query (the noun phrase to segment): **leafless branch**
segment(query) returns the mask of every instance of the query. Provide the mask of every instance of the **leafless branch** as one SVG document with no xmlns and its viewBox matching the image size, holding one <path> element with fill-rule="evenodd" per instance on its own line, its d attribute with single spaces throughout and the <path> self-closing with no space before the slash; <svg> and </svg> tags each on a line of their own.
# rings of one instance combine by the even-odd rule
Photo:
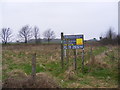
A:
<svg viewBox="0 0 120 90">
<path fill-rule="evenodd" d="M 1 34 L 2 42 L 2 43 L 7 44 L 9 40 L 12 36 L 12 32 L 11 32 L 10 28 L 2 28 Z"/>
<path fill-rule="evenodd" d="M 46 30 L 43 34 L 44 36 L 48 41 L 49 44 L 49 41 L 55 38 L 55 34 L 53 30 L 52 32 L 51 29 Z"/>
<path fill-rule="evenodd" d="M 23 26 L 19 32 L 19 36 L 24 39 L 24 41 L 26 44 L 31 37 L 32 37 L 31 29 L 28 25 L 24 25 L 26 26 Z"/>
</svg>

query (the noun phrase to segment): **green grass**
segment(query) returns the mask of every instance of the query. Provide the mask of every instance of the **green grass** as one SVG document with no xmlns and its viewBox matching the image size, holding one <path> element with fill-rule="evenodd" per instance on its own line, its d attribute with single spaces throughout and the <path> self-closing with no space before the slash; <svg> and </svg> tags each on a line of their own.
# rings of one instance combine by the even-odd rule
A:
<svg viewBox="0 0 120 90">
<path fill-rule="evenodd" d="M 65 69 L 66 71 L 66 67 L 63 69 L 61 69 L 61 66 L 59 62 L 52 62 L 45 65 L 43 64 L 37 64 L 36 69 L 36 73 L 43 72 L 50 72 L 53 76 L 61 78 L 63 78 L 60 74 L 64 73 Z M 13 60 L 9 60 L 8 59 L 7 64 L 9 64 L 9 66 L 7 70 L 3 72 L 10 72 L 15 69 L 21 69 L 27 74 L 31 74 L 32 66 L 29 64 L 15 64 L 11 61 Z M 4 77 L 4 79 L 6 78 L 8 77 Z"/>
<path fill-rule="evenodd" d="M 100 78 L 104 78 L 105 79 L 109 76 L 113 77 L 111 76 L 113 75 L 112 72 L 108 69 L 104 69 L 98 68 L 96 69 L 95 69 L 91 72 L 92 76 L 94 76 Z"/>
<path fill-rule="evenodd" d="M 98 47 L 93 47 L 96 49 L 92 50 L 92 55 L 94 55 L 95 56 L 100 54 L 109 49 L 105 46 L 100 46 Z M 90 56 L 91 54 L 90 50 L 86 52 L 85 51 L 85 55 L 84 58 L 85 56 L 84 61 L 86 61 L 90 60 Z M 79 61 L 81 61 L 80 59 Z"/>
<path fill-rule="evenodd" d="M 93 55 L 98 55 L 103 52 L 107 50 L 108 48 L 104 46 L 99 46 L 101 47 L 97 47 L 94 51 L 93 49 Z"/>
<path fill-rule="evenodd" d="M 25 52 L 19 52 L 18 57 L 19 58 L 24 57 L 25 56 Z"/>
<path fill-rule="evenodd" d="M 91 72 L 88 74 L 98 79 L 103 80 L 108 83 L 112 83 L 117 84 L 118 78 L 118 73 L 117 72 L 112 70 L 113 69 L 105 69 L 107 68 L 102 69 L 96 68 L 98 69 L 93 69 L 95 70 Z"/>
<path fill-rule="evenodd" d="M 94 67 L 84 66 L 84 72 L 82 72 L 81 67 L 82 66 L 81 61 L 82 61 L 80 56 L 78 57 L 77 58 L 77 70 L 75 74 L 75 76 L 77 79 L 70 80 L 66 80 L 66 78 L 64 76 L 66 69 L 67 71 L 70 66 L 73 66 L 73 59 L 75 58 L 69 58 L 69 64 L 68 66 L 65 58 L 64 61 L 64 67 L 62 70 L 61 66 L 61 62 L 58 55 L 58 61 L 57 59 L 53 61 L 48 62 L 46 61 L 51 60 L 50 57 L 51 56 L 56 57 L 54 53 L 45 49 L 43 52 L 42 52 L 38 50 L 37 53 L 37 62 L 36 71 L 37 73 L 42 72 L 49 72 L 53 77 L 57 78 L 57 79 L 62 87 L 66 88 L 67 87 L 71 87 L 70 84 L 75 83 L 81 83 L 79 84 L 83 86 L 86 85 L 95 86 L 90 84 L 91 80 L 88 78 L 85 77 L 90 76 L 91 76 L 98 79 L 95 80 L 103 80 L 105 82 L 109 82 L 108 77 L 110 77 L 111 83 L 115 83 L 111 81 L 117 81 L 118 79 L 118 75 L 116 69 L 118 69 L 114 66 L 111 70 L 111 68 L 100 68 Z M 8 65 L 7 69 L 3 71 L 3 80 L 7 78 L 8 77 L 7 73 L 11 72 L 12 70 L 17 69 L 23 70 L 26 74 L 30 75 L 31 73 L 32 66 L 31 65 L 31 61 L 30 61 L 32 57 L 29 53 L 26 56 L 26 51 L 29 52 L 26 50 L 22 50 L 16 53 L 15 55 L 14 49 L 12 50 L 6 50 L 3 52 L 3 56 L 4 60 L 3 61 L 3 65 Z M 108 48 L 104 46 L 99 46 L 101 47 L 93 47 L 95 48 L 93 52 L 93 53 L 95 56 L 100 54 L 108 49 Z M 90 59 L 90 55 L 88 50 L 85 55 L 85 61 L 89 60 Z M 113 57 L 111 56 L 114 54 L 110 54 L 110 57 L 105 58 L 107 62 L 108 61 Z M 18 63 L 14 62 L 15 60 L 12 59 L 15 57 L 15 59 L 18 59 Z M 117 63 L 112 63 L 111 61 L 107 64 L 115 64 Z M 78 81 L 79 78 L 82 78 L 83 80 Z M 92 68 L 92 71 L 89 71 L 89 68 Z M 57 49 L 55 52 L 59 53 Z M 99 87 L 99 85 L 98 83 L 96 87 Z M 80 51 L 79 54 L 81 54 Z M 25 58 L 25 62 L 24 60 Z M 115 62 L 114 60 L 113 62 Z M 71 55 L 72 57 L 72 54 Z M 23 61 L 20 61 L 21 60 Z M 64 81 L 61 81 L 62 80 Z"/>
<path fill-rule="evenodd" d="M 63 78 L 60 74 L 64 73 L 67 67 L 65 66 L 62 70 L 61 65 L 61 63 L 59 62 L 52 62 L 47 64 L 46 63 L 46 68 L 48 72 L 49 72 L 56 77 Z M 60 76 L 59 77 L 59 75 L 60 75 Z"/>
<path fill-rule="evenodd" d="M 83 78 L 85 76 L 84 73 L 78 73 L 77 76 L 81 78 Z"/>
<path fill-rule="evenodd" d="M 30 73 L 31 75 L 32 66 L 29 64 L 19 64 L 21 65 L 15 64 L 9 64 L 9 65 L 8 69 L 4 71 L 4 75 L 5 74 L 8 72 L 10 72 L 15 69 L 19 69 L 24 71 L 25 73 L 29 75 Z M 38 64 L 36 67 L 36 73 L 40 72 L 44 72 L 46 70 L 44 68 L 39 66 Z M 6 76 L 2 78 L 5 79 L 9 76 L 5 75 Z"/>
<path fill-rule="evenodd" d="M 90 81 L 88 80 L 87 80 L 80 81 L 80 84 L 84 84 L 85 86 L 85 84 L 89 85 L 90 83 Z"/>
</svg>

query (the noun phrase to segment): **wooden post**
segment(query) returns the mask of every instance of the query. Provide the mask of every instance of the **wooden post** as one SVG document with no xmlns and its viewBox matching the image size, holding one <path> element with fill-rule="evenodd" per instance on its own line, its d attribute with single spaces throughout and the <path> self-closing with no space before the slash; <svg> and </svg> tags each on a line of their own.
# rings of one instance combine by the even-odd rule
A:
<svg viewBox="0 0 120 90">
<path fill-rule="evenodd" d="M 84 47 L 82 50 L 82 72 L 84 72 Z"/>
<path fill-rule="evenodd" d="M 95 59 L 93 53 L 92 43 L 91 42 L 90 53 L 90 61 L 91 65 L 94 65 L 95 61 Z"/>
<path fill-rule="evenodd" d="M 64 57 L 62 56 L 64 56 L 63 43 L 64 35 L 63 37 L 63 32 L 61 32 L 61 65 L 63 69 L 64 65 L 64 61 L 63 63 Z"/>
<path fill-rule="evenodd" d="M 90 56 L 92 60 L 92 45 L 90 48 Z"/>
<path fill-rule="evenodd" d="M 67 53 L 66 51 L 67 59 L 67 65 L 69 61 L 69 52 L 68 45 L 69 43 L 67 38 L 67 51 L 66 49 Z"/>
<path fill-rule="evenodd" d="M 32 77 L 34 81 L 36 77 L 36 53 L 34 53 L 32 57 Z"/>
<path fill-rule="evenodd" d="M 76 49 L 74 49 L 74 65 L 75 71 L 77 69 L 77 65 L 76 58 L 77 58 L 76 55 Z"/>
<path fill-rule="evenodd" d="M 92 51 L 92 45 L 90 48 L 90 59 L 91 61 L 89 62 L 92 62 L 92 54 L 93 56 Z"/>
<path fill-rule="evenodd" d="M 78 55 L 78 52 L 76 48 L 76 55 Z"/>
<path fill-rule="evenodd" d="M 64 49 L 64 57 L 66 57 L 66 49 Z"/>
<path fill-rule="evenodd" d="M 93 64 L 92 65 L 93 62 L 92 57 L 93 59 L 92 48 L 92 43 L 90 43 L 90 47 L 89 56 L 90 54 L 89 61 L 90 62 L 89 73 L 91 70 L 91 68 Z"/>
<path fill-rule="evenodd" d="M 93 51 L 92 53 L 92 40 L 90 43 L 90 58 L 92 62 Z"/>
</svg>

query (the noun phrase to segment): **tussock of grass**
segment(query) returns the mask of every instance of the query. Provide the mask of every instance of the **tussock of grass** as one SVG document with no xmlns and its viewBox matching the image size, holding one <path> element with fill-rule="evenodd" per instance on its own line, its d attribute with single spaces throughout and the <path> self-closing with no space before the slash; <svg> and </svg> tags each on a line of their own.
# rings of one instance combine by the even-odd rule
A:
<svg viewBox="0 0 120 90">
<path fill-rule="evenodd" d="M 33 81 L 33 78 L 31 76 L 27 75 L 26 76 L 23 72 L 16 70 L 17 71 L 13 71 L 11 76 L 10 76 L 6 79 L 4 84 L 3 85 L 4 88 L 7 88 L 5 87 L 10 88 L 60 88 L 60 87 L 56 81 L 52 77 L 45 73 L 37 73 L 36 77 Z"/>
</svg>

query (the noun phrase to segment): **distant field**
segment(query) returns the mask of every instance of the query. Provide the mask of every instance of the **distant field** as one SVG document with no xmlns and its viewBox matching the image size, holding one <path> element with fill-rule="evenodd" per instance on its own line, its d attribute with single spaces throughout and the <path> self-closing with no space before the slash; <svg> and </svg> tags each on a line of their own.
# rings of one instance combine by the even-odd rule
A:
<svg viewBox="0 0 120 90">
<path fill-rule="evenodd" d="M 26 75 L 30 75 L 31 73 L 31 67 L 32 53 L 33 55 L 36 51 L 37 57 L 36 55 L 37 65 L 36 72 L 38 73 L 42 72 L 46 73 L 54 78 L 57 83 L 58 83 L 60 87 L 65 88 L 97 88 L 95 87 L 104 88 L 114 88 L 118 87 L 118 47 L 114 46 L 94 46 L 93 49 L 93 55 L 91 60 L 90 57 L 90 47 L 88 46 L 85 47 L 85 64 L 84 73 L 82 72 L 81 67 L 81 56 L 82 50 L 77 50 L 77 71 L 74 70 L 73 65 L 73 51 L 71 50 L 69 50 L 69 66 L 67 63 L 66 59 L 64 59 L 65 63 L 64 69 L 61 68 L 61 61 L 60 57 L 61 51 L 60 46 L 59 44 L 53 45 L 55 44 L 46 45 L 48 44 L 40 45 L 41 44 L 36 45 L 32 44 L 24 45 L 20 44 L 22 45 L 17 44 L 19 45 L 3 45 L 2 50 L 2 67 L 3 75 L 2 73 L 3 82 L 10 76 L 11 76 L 16 73 L 11 73 L 15 71 L 20 72 L 24 72 Z"/>
</svg>

